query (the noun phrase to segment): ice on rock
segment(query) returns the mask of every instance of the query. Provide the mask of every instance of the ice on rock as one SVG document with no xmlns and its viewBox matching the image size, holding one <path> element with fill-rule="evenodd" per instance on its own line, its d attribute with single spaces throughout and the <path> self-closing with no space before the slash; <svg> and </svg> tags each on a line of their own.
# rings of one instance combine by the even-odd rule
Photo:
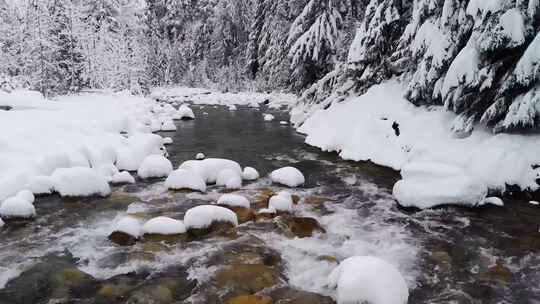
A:
<svg viewBox="0 0 540 304">
<path fill-rule="evenodd" d="M 114 184 L 131 184 L 135 183 L 135 179 L 130 173 L 126 171 L 121 171 L 123 172 L 119 172 L 113 175 L 112 178 L 111 182 Z"/>
<path fill-rule="evenodd" d="M 47 176 L 35 176 L 30 178 L 27 184 L 26 188 L 30 190 L 33 193 L 37 195 L 48 194 L 52 193 L 54 185 L 52 180 L 51 177 Z"/>
<path fill-rule="evenodd" d="M 0 206 L 0 217 L 5 218 L 33 218 L 36 214 L 35 208 L 33 204 L 24 198 L 17 196 L 6 199 Z"/>
<path fill-rule="evenodd" d="M 176 131 L 177 129 L 177 128 L 173 121 L 169 119 L 164 121 L 161 127 L 161 131 Z"/>
<path fill-rule="evenodd" d="M 186 233 L 186 227 L 182 221 L 166 217 L 157 217 L 152 219 L 148 221 L 143 225 L 142 230 L 144 234 L 151 234 L 170 235 L 181 234 Z"/>
<path fill-rule="evenodd" d="M 165 145 L 169 145 L 173 143 L 173 139 L 169 137 L 165 137 L 164 139 L 163 137 L 163 142 Z"/>
<path fill-rule="evenodd" d="M 242 184 L 242 180 L 241 176 L 236 170 L 230 169 L 225 169 L 220 171 L 217 178 L 216 183 L 217 186 L 223 186 L 227 188 L 228 189 L 237 189 L 241 188 Z"/>
<path fill-rule="evenodd" d="M 167 176 L 173 171 L 173 167 L 171 163 L 168 159 L 161 155 L 148 155 L 143 161 L 137 172 L 138 176 L 142 178 L 158 178 Z"/>
<path fill-rule="evenodd" d="M 281 191 L 276 195 L 272 196 L 269 201 L 269 208 L 275 210 L 279 212 L 288 212 L 292 211 L 293 207 L 293 202 L 292 197 L 290 193 L 285 191 Z"/>
<path fill-rule="evenodd" d="M 248 208 L 250 207 L 250 203 L 248 199 L 245 197 L 240 195 L 232 194 L 224 194 L 218 199 L 217 204 L 222 205 L 232 206 L 232 207 L 236 206 Z"/>
<path fill-rule="evenodd" d="M 136 171 L 140 166 L 143 160 L 148 156 L 154 154 L 162 154 L 163 138 L 155 134 L 138 134 L 128 138 L 127 144 L 119 149 L 118 153 L 118 157 L 116 165 L 119 170 Z"/>
<path fill-rule="evenodd" d="M 206 158 L 205 154 L 202 153 L 198 153 L 196 156 L 196 160 L 204 160 Z"/>
<path fill-rule="evenodd" d="M 188 189 L 202 192 L 206 192 L 206 183 L 204 179 L 200 175 L 198 171 L 193 171 L 182 169 L 178 169 L 170 173 L 165 182 L 165 186 L 169 189 L 179 190 L 184 189 Z"/>
<path fill-rule="evenodd" d="M 284 167 L 273 171 L 270 175 L 271 180 L 275 183 L 277 183 L 291 187 L 296 187 L 301 185 L 305 183 L 305 179 L 302 173 L 297 169 L 293 167 Z"/>
<path fill-rule="evenodd" d="M 130 216 L 126 216 L 119 220 L 114 226 L 113 232 L 117 232 L 116 231 L 125 233 L 132 236 L 136 238 L 139 238 L 142 234 L 141 224 L 139 220 L 135 218 Z"/>
<path fill-rule="evenodd" d="M 338 267 L 334 269 L 328 278 L 328 283 L 329 287 L 337 289 L 337 304 L 355 304 L 359 303 L 382 304 L 407 304 L 409 294 L 406 282 L 397 268 L 384 260 L 375 257 L 367 256 L 356 256 L 348 258 L 340 263 Z"/>
<path fill-rule="evenodd" d="M 204 179 L 206 183 L 211 184 L 216 183 L 219 174 L 222 170 L 229 169 L 235 171 L 241 177 L 242 171 L 240 166 L 237 162 L 230 160 L 224 159 L 210 158 L 202 160 L 193 160 L 187 161 L 181 164 L 179 168 L 184 169 L 191 171 L 198 172 L 200 176 Z"/>
<path fill-rule="evenodd" d="M 184 217 L 184 223 L 187 229 L 202 229 L 210 227 L 213 223 L 220 222 L 227 222 L 237 226 L 238 222 L 236 214 L 232 211 L 226 208 L 221 207 L 212 205 L 202 205 L 189 209 L 186 213 Z"/>
<path fill-rule="evenodd" d="M 194 113 L 190 107 L 186 105 L 181 105 L 178 110 L 174 115 L 173 118 L 178 120 L 185 119 L 195 119 L 195 117 Z"/>
<path fill-rule="evenodd" d="M 257 170 L 251 167 L 245 167 L 242 173 L 242 178 L 245 180 L 251 181 L 256 180 L 259 178 L 259 174 Z"/>
<path fill-rule="evenodd" d="M 17 197 L 21 198 L 31 203 L 34 203 L 35 199 L 35 197 L 33 193 L 31 191 L 27 190 L 21 190 L 16 194 L 16 198 Z"/>
<path fill-rule="evenodd" d="M 264 114 L 263 118 L 265 122 L 266 121 L 273 121 L 275 119 L 274 115 L 270 114 Z"/>
<path fill-rule="evenodd" d="M 73 168 L 61 168 L 54 171 L 51 177 L 53 182 L 54 188 L 61 196 L 86 196 L 97 195 L 106 196 L 110 194 L 111 190 L 105 177 L 94 170 L 86 167 L 75 167 Z"/>
</svg>

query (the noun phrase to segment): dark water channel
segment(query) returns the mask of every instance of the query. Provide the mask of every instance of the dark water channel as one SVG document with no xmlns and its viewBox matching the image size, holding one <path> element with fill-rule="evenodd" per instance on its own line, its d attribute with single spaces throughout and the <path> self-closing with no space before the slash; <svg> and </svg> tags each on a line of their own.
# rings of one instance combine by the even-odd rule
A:
<svg viewBox="0 0 540 304">
<path fill-rule="evenodd" d="M 304 198 L 323 197 L 330 201 L 317 206 L 299 203 L 295 212 L 299 215 L 316 218 L 327 231 L 309 238 L 299 239 L 283 235 L 274 223 L 248 223 L 241 226 L 236 238 L 217 236 L 185 242 L 147 242 L 128 247 L 120 247 L 106 240 L 114 218 L 125 215 L 128 208 L 137 210 L 136 215 L 144 219 L 162 215 L 181 219 L 189 207 L 210 203 L 219 197 L 219 188 L 212 186 L 207 194 L 170 193 L 162 186 L 162 180 L 145 181 L 137 180 L 137 184 L 115 188 L 113 196 L 106 198 L 65 199 L 55 195 L 38 198 L 36 204 L 38 218 L 32 222 L 11 224 L 0 230 L 0 282 L 10 280 L 0 292 L 0 304 L 53 303 L 221 303 L 235 295 L 255 292 L 271 296 L 275 303 L 331 303 L 335 293 L 325 285 L 326 276 L 336 265 L 325 256 L 341 260 L 353 255 L 374 255 L 385 259 L 399 267 L 410 287 L 409 303 L 540 303 L 540 208 L 523 201 L 505 200 L 505 208 L 487 207 L 478 209 L 450 208 L 417 212 L 399 209 L 391 196 L 391 188 L 400 175 L 392 170 L 367 163 L 348 162 L 303 144 L 303 138 L 291 126 L 279 124 L 279 120 L 288 120 L 285 113 L 263 109 L 276 115 L 276 121 L 263 122 L 261 110 L 243 107 L 231 112 L 225 107 L 193 106 L 197 120 L 177 122 L 178 132 L 162 134 L 175 140 L 167 149 L 175 166 L 203 151 L 207 157 L 227 158 L 258 169 L 264 178 L 237 191 L 252 199 L 263 189 L 281 190 L 265 178 L 271 170 L 288 165 L 298 167 L 306 177 L 306 186 L 291 191 Z M 246 252 L 263 258 L 262 271 L 270 271 L 278 279 L 264 290 L 252 285 L 253 273 L 241 278 L 222 278 L 215 274 L 225 265 L 239 263 L 232 261 Z M 238 272 L 250 272 L 240 267 Z"/>
</svg>

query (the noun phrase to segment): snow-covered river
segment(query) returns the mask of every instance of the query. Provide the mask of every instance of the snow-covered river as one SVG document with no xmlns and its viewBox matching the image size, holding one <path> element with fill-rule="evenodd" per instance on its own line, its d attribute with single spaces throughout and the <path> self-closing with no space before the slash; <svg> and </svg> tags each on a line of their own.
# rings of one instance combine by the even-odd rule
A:
<svg viewBox="0 0 540 304">
<path fill-rule="evenodd" d="M 291 127 L 279 123 L 287 118 L 283 112 L 266 110 L 277 116 L 275 121 L 263 121 L 261 110 L 245 107 L 230 112 L 226 107 L 194 106 L 198 120 L 177 122 L 178 131 L 165 135 L 173 137 L 174 143 L 167 149 L 175 166 L 203 151 L 209 157 L 227 158 L 258 169 L 262 176 L 279 167 L 293 165 L 305 174 L 306 184 L 292 192 L 302 198 L 295 208 L 295 216 L 315 218 L 326 232 L 303 238 L 295 238 L 283 232 L 277 220 L 250 222 L 240 225 L 234 236 L 209 238 L 188 242 L 170 240 L 144 243 L 124 247 L 116 246 L 107 239 L 113 220 L 129 211 L 144 219 L 162 215 L 181 219 L 188 208 L 217 200 L 220 194 L 218 187 L 212 186 L 206 194 L 167 191 L 162 180 L 140 181 L 136 184 L 115 188 L 112 196 L 107 198 L 68 199 L 52 196 L 39 198 L 35 205 L 39 216 L 35 221 L 12 225 L 0 231 L 0 287 L 0 303 L 222 303 L 233 294 L 258 292 L 272 297 L 276 303 L 331 303 L 336 292 L 327 286 L 327 277 L 340 261 L 350 256 L 367 255 L 379 257 L 396 266 L 406 279 L 410 292 L 409 303 L 540 303 L 540 235 L 538 228 L 540 209 L 523 201 L 505 199 L 505 208 L 487 207 L 473 209 L 449 208 L 417 212 L 399 209 L 391 194 L 391 188 L 399 177 L 399 173 L 367 162 L 357 163 L 340 160 L 335 154 L 325 153 L 304 144 L 304 138 Z M 245 185 L 237 192 L 253 199 L 269 189 L 276 192 L 282 189 L 266 178 Z M 248 267 L 233 268 L 234 276 L 222 271 L 224 265 L 251 264 L 256 271 Z M 260 264 L 247 261 L 261 259 Z"/>
</svg>

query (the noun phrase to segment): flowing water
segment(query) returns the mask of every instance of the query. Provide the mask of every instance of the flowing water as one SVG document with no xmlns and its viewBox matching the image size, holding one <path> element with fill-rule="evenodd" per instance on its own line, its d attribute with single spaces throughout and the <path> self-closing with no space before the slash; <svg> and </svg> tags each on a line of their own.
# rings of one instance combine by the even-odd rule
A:
<svg viewBox="0 0 540 304">
<path fill-rule="evenodd" d="M 113 196 L 106 198 L 65 199 L 55 195 L 38 198 L 35 204 L 39 217 L 31 222 L 12 223 L 0 230 L 0 288 L 0 303 L 220 303 L 232 296 L 255 291 L 272 296 L 277 303 L 332 303 L 335 292 L 326 285 L 327 277 L 338 261 L 354 255 L 373 255 L 384 259 L 397 266 L 407 281 L 410 291 L 409 303 L 540 303 L 540 208 L 523 201 L 507 200 L 505 208 L 487 207 L 477 209 L 447 208 L 417 212 L 399 209 L 391 195 L 391 187 L 400 176 L 395 171 L 365 162 L 357 163 L 340 160 L 335 154 L 321 152 L 304 144 L 303 139 L 292 127 L 278 123 L 288 118 L 283 112 L 275 111 L 276 121 L 263 122 L 261 109 L 239 107 L 239 111 L 228 111 L 225 107 L 193 106 L 198 118 L 192 121 L 178 121 L 178 132 L 163 134 L 174 138 L 174 144 L 167 148 L 175 167 L 202 151 L 209 157 L 227 158 L 258 169 L 264 178 L 245 186 L 237 192 L 253 199 L 264 189 L 282 190 L 265 177 L 271 170 L 291 164 L 304 172 L 307 184 L 291 191 L 303 198 L 295 208 L 294 215 L 315 218 L 326 231 L 306 238 L 293 238 L 281 230 L 275 221 L 249 222 L 240 226 L 234 237 L 215 236 L 184 242 L 140 242 L 133 246 L 118 247 L 107 239 L 115 220 L 129 212 L 143 219 L 163 215 L 180 219 L 190 207 L 214 202 L 220 195 L 218 187 L 212 186 L 207 194 L 168 192 L 163 185 L 163 180 L 140 181 L 135 184 L 115 188 Z M 243 277 L 222 279 L 218 271 L 247 253 L 262 258 L 264 271 L 276 271 L 277 280 L 264 289 L 252 285 L 258 274 L 248 274 Z M 327 199 L 325 204 L 308 204 L 304 200 L 315 197 Z"/>
</svg>

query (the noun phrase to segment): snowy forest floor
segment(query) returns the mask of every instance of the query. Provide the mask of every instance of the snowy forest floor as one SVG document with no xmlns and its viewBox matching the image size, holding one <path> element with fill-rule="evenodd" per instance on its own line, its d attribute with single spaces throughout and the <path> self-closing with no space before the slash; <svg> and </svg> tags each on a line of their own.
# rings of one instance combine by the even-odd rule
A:
<svg viewBox="0 0 540 304">
<path fill-rule="evenodd" d="M 434 111 L 423 114 L 403 103 L 394 110 L 386 104 L 399 99 L 398 87 L 391 83 L 354 100 L 317 113 L 300 128 L 309 143 L 331 151 L 340 149 L 342 157 L 361 161 L 352 162 L 303 144 L 306 139 L 287 123 L 288 115 L 283 109 L 292 103 L 293 96 L 276 94 L 223 94 L 197 89 L 176 88 L 155 90 L 151 97 L 159 101 L 123 95 L 97 94 L 61 97 L 55 102 L 47 102 L 29 91 L 0 97 L 0 105 L 13 107 L 10 111 L 0 111 L 0 128 L 8 131 L 0 133 L 0 201 L 12 196 L 26 188 L 40 195 L 34 204 L 37 214 L 34 220 L 7 220 L 0 232 L 0 303 L 46 303 L 52 299 L 84 303 L 219 303 L 239 294 L 255 293 L 288 303 L 333 303 L 337 294 L 327 283 L 327 277 L 338 263 L 351 256 L 368 255 L 384 259 L 399 269 L 406 281 L 410 292 L 409 303 L 459 303 L 502 302 L 517 303 L 539 301 L 538 264 L 540 207 L 523 200 L 504 199 L 504 207 L 486 206 L 475 208 L 449 207 L 419 211 L 403 210 L 396 203 L 391 190 L 400 177 L 397 171 L 365 161 L 369 159 L 398 169 L 415 157 L 424 157 L 419 165 L 409 164 L 409 180 L 460 179 L 473 170 L 462 159 L 469 157 L 472 165 L 492 167 L 494 159 L 480 153 L 495 150 L 512 161 L 529 162 L 528 153 L 513 157 L 527 143 L 534 153 L 533 136 L 495 136 L 481 133 L 463 141 L 470 142 L 471 151 L 462 147 L 451 149 L 450 144 L 460 140 L 443 137 L 444 114 Z M 182 219 L 190 207 L 214 203 L 226 189 L 213 185 L 205 193 L 168 191 L 162 179 L 136 179 L 135 184 L 113 185 L 104 189 L 102 181 L 113 181 L 117 170 L 136 171 L 147 154 L 163 153 L 163 137 L 171 137 L 167 151 L 174 168 L 203 151 L 207 156 L 231 159 L 260 170 L 261 179 L 246 183 L 233 192 L 248 197 L 254 210 L 263 208 L 270 192 L 289 191 L 301 198 L 290 214 L 244 223 L 232 230 L 186 241 L 178 238 L 144 239 L 131 246 L 117 246 L 107 239 L 119 220 L 128 216 L 144 221 L 159 216 Z M 290 165 L 304 172 L 307 181 L 302 187 L 292 189 L 275 185 L 267 176 L 272 170 Z M 300 238 L 286 224 L 291 218 L 313 218 L 326 232 Z M 56 168 L 91 167 L 97 172 L 92 183 L 75 172 L 68 181 L 55 175 Z M 515 174 L 521 167 L 512 168 L 499 158 L 493 178 Z M 196 120 L 179 121 L 177 107 L 190 102 Z M 79 194 L 77 198 L 48 195 L 53 189 Z M 422 184 L 429 192 L 471 189 L 468 185 L 448 190 Z M 438 147 L 435 154 L 414 134 Z M 430 199 L 426 192 L 419 191 L 418 201 Z M 369 157 L 350 155 L 368 150 Z M 510 137 L 507 147 L 498 141 Z M 500 150 L 485 144 L 493 141 Z M 361 105 L 367 108 L 364 112 L 354 108 Z M 480 155 L 470 159 L 476 150 Z"/>
</svg>

